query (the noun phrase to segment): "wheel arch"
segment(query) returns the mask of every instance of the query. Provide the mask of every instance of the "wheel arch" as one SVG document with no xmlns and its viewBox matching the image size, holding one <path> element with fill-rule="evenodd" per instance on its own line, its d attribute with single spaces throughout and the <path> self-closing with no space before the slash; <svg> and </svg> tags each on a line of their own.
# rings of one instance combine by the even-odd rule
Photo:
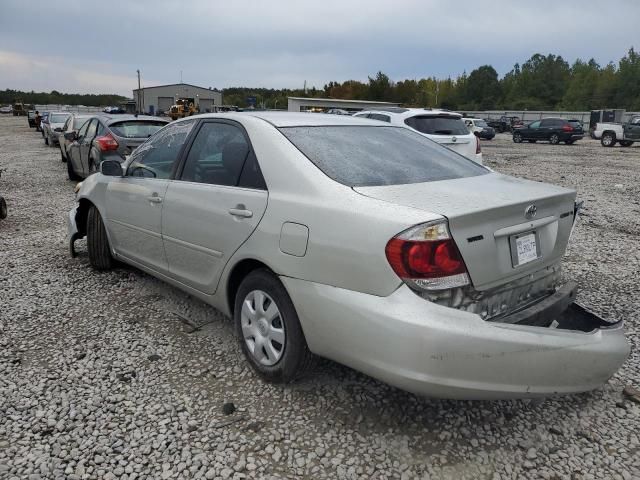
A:
<svg viewBox="0 0 640 480">
<path fill-rule="evenodd" d="M 226 285 L 225 299 L 227 307 L 231 317 L 233 318 L 235 305 L 235 297 L 239 287 L 243 280 L 247 276 L 253 271 L 261 269 L 265 269 L 277 275 L 273 269 L 263 262 L 254 258 L 244 258 L 236 263 L 231 269 L 226 279 L 225 287 Z"/>
</svg>

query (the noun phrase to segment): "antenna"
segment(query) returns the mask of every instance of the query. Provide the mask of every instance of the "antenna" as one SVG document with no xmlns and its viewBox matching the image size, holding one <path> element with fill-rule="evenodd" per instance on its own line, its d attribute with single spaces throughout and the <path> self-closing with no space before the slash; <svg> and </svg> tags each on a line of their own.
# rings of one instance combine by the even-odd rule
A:
<svg viewBox="0 0 640 480">
<path fill-rule="evenodd" d="M 183 78 L 182 73 L 183 73 L 181 69 L 180 71 L 180 81 L 181 85 L 183 82 Z"/>
</svg>

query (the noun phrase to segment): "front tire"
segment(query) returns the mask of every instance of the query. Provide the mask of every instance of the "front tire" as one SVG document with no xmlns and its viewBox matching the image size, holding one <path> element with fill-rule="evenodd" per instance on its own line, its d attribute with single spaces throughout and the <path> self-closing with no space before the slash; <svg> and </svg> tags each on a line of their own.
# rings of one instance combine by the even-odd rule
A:
<svg viewBox="0 0 640 480">
<path fill-rule="evenodd" d="M 523 139 L 521 134 L 516 132 L 516 133 L 513 134 L 513 142 L 516 143 L 521 143 Z"/>
<path fill-rule="evenodd" d="M 549 140 L 550 143 L 554 145 L 557 145 L 560 141 L 559 137 L 558 135 L 554 133 L 555 134 L 550 135 Z"/>
<path fill-rule="evenodd" d="M 0 197 L 0 219 L 4 219 L 6 218 L 8 214 L 8 210 L 6 202 L 4 198 L 2 197 Z"/>
<path fill-rule="evenodd" d="M 606 132 L 602 134 L 601 141 L 601 145 L 605 147 L 614 147 L 616 142 L 616 138 L 615 133 L 610 132 Z"/>
<path fill-rule="evenodd" d="M 49 145 L 49 139 L 47 135 L 45 135 L 44 138 L 45 145 Z"/>
<path fill-rule="evenodd" d="M 113 261 L 106 232 L 103 221 L 97 208 L 93 204 L 89 210 L 87 220 L 87 242 L 89 261 L 93 268 L 100 271 L 107 270 L 112 268 Z"/>
<path fill-rule="evenodd" d="M 313 355 L 309 350 L 294 306 L 287 292 L 279 279 L 272 273 L 264 268 L 250 273 L 241 283 L 235 296 L 234 319 L 237 334 L 243 353 L 254 370 L 266 381 L 277 383 L 290 383 L 303 376 L 313 362 Z"/>
<path fill-rule="evenodd" d="M 61 145 L 60 147 L 60 152 L 61 158 L 61 162 L 65 163 L 66 161 L 67 163 L 67 159 L 64 154 Z"/>
<path fill-rule="evenodd" d="M 633 141 L 624 140 L 619 142 L 622 147 L 629 147 L 633 145 Z"/>
<path fill-rule="evenodd" d="M 565 143 L 567 145 L 573 145 L 575 141 L 576 140 L 566 140 Z"/>
</svg>

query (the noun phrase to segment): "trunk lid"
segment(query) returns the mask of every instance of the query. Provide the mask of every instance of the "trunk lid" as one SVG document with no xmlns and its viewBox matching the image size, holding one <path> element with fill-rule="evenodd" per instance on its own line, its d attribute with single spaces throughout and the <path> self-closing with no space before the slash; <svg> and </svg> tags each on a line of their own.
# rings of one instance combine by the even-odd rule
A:
<svg viewBox="0 0 640 480">
<path fill-rule="evenodd" d="M 473 284 L 477 290 L 484 290 L 524 276 L 557 263 L 564 254 L 573 222 L 575 191 L 547 184 L 525 180 L 494 173 L 474 177 L 415 184 L 373 187 L 354 187 L 355 192 L 377 199 L 442 215 L 448 219 L 450 231 L 463 257 Z M 529 256 L 532 247 L 537 258 L 533 259 Z M 535 206 L 535 214 L 531 215 L 531 205 Z"/>
</svg>

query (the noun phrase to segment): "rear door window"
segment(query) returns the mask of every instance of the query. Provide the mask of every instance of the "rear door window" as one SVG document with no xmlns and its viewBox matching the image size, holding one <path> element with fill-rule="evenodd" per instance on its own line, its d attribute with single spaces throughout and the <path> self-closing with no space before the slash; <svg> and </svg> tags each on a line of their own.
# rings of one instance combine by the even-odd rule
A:
<svg viewBox="0 0 640 480">
<path fill-rule="evenodd" d="M 422 133 L 433 135 L 468 135 L 469 133 L 468 129 L 461 118 L 447 115 L 421 115 L 419 116 L 410 117 L 405 120 L 405 124 Z"/>
<path fill-rule="evenodd" d="M 241 130 L 238 126 L 225 123 L 207 122 L 202 125 L 195 138 L 188 154 L 180 179 L 186 181 L 219 185 L 236 186 L 246 160 L 249 154 L 250 147 Z"/>
<path fill-rule="evenodd" d="M 419 183 L 476 176 L 488 173 L 487 169 L 407 128 L 382 126 L 327 126 L 305 127 L 284 127 L 279 130 L 313 163 L 329 177 L 338 182 L 350 186 L 377 186 Z M 464 122 L 460 121 L 465 130 Z"/>
</svg>

